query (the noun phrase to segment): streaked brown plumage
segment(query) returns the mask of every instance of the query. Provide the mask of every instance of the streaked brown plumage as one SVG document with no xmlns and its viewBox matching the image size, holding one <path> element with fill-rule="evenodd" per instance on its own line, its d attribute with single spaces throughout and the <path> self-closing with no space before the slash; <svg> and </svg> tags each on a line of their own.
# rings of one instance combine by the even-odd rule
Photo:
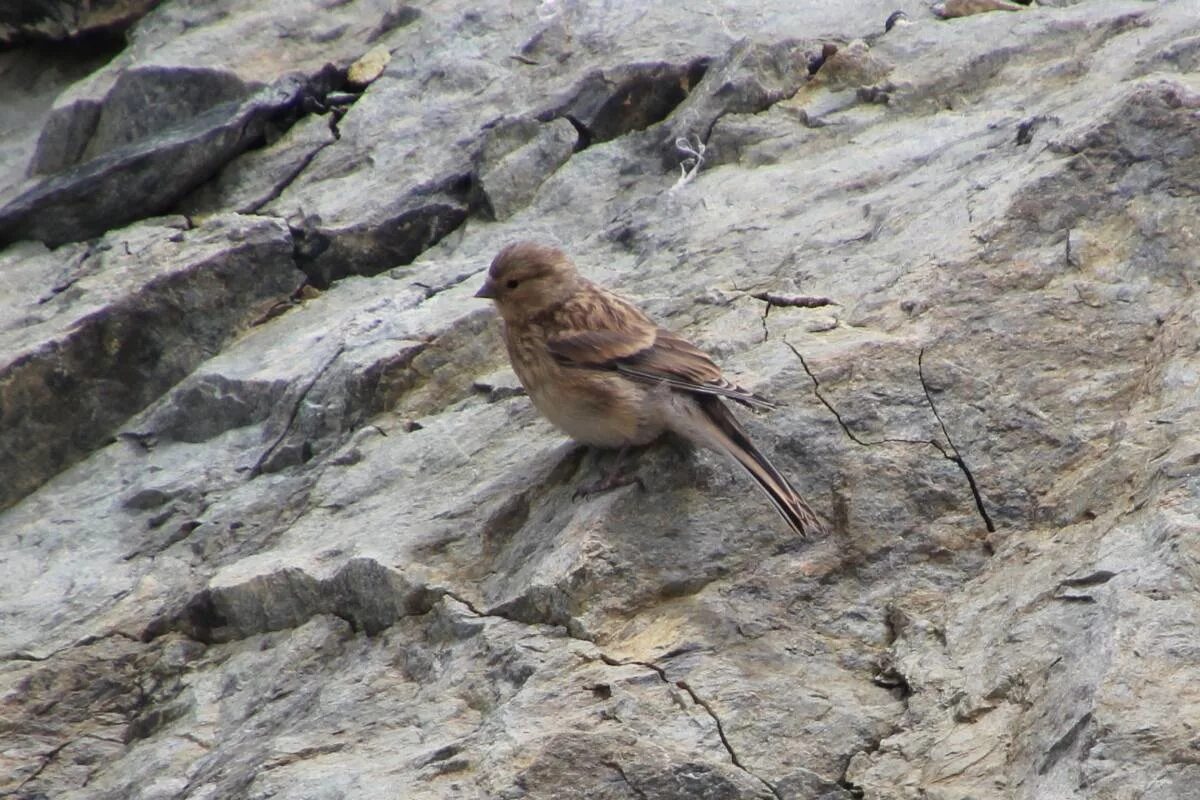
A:
<svg viewBox="0 0 1200 800">
<path fill-rule="evenodd" d="M 519 242 L 502 249 L 492 262 L 486 280 L 475 296 L 493 299 L 503 320 L 505 342 L 512 366 L 535 406 L 555 425 L 578 441 L 602 447 L 617 448 L 647 444 L 669 430 L 698 445 L 723 452 L 747 470 L 790 526 L 801 535 L 823 530 L 818 517 L 776 468 L 757 450 L 723 401 L 724 397 L 750 407 L 771 408 L 773 404 L 727 380 L 713 361 L 702 351 L 678 335 L 660 327 L 634 305 L 584 278 L 561 250 L 530 242 Z"/>
</svg>

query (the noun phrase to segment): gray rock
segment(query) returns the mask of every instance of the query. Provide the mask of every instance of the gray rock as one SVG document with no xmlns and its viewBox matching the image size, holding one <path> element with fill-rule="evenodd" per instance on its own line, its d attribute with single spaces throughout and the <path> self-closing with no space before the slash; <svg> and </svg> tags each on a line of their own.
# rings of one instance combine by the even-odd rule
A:
<svg viewBox="0 0 1200 800">
<path fill-rule="evenodd" d="M 269 120 L 296 105 L 307 89 L 301 81 L 289 80 L 280 85 L 261 90 L 243 102 L 234 101 L 217 105 L 190 119 L 186 124 L 166 129 L 160 136 L 140 138 L 44 179 L 37 180 L 0 208 L 0 243 L 32 238 L 52 246 L 93 238 L 107 230 L 149 215 L 161 213 L 199 184 L 215 175 L 220 166 L 249 147 L 263 132 Z M 81 131 L 74 127 L 59 133 L 76 146 L 102 130 L 100 114 L 94 131 Z M 60 169 L 71 156 L 56 156 L 54 166 Z M 39 165 L 45 157 L 38 153 L 34 162 Z"/>
<path fill-rule="evenodd" d="M 163 213 L 242 152 L 261 144 L 272 126 L 286 128 L 300 113 L 305 100 L 324 97 L 352 62 L 370 48 L 364 40 L 412 22 L 412 15 L 389 15 L 390 6 L 371 0 L 339 4 L 333 8 L 314 0 L 304 3 L 259 4 L 249 9 L 234 3 L 163 3 L 130 30 L 128 48 L 92 76 L 67 89 L 56 98 L 26 171 L 31 179 L 3 194 L 0 210 L 0 243 L 29 237 L 52 245 L 83 240 L 134 220 Z"/>
<path fill-rule="evenodd" d="M 544 125 L 528 118 L 502 119 L 489 129 L 482 147 L 477 155 L 472 184 L 475 195 L 474 202 L 484 216 L 494 220 L 506 219 L 527 205 L 546 178 L 566 162 L 578 144 L 578 132 L 568 120 L 559 118 Z"/>
<path fill-rule="evenodd" d="M 19 797 L 804 798 L 1191 798 L 1195 787 L 1196 530 L 1200 525 L 1200 326 L 1194 297 L 1200 90 L 1186 68 L 1199 25 L 1189 6 L 1107 0 L 940 22 L 909 9 L 914 24 L 882 32 L 888 4 L 542 4 L 534 8 L 348 3 L 295 19 L 283 4 L 213 6 L 172 1 L 131 28 L 131 50 L 59 98 L 56 108 L 105 99 L 126 72 L 180 66 L 183 54 L 257 92 L 293 70 L 307 79 L 383 46 L 392 59 L 359 96 L 333 92 L 238 156 L 182 204 L 202 225 L 175 216 L 108 233 L 97 246 L 14 243 L 1 253 L 9 360 L 33 363 L 133 304 L 212 309 L 121 326 L 171 341 L 172 378 L 137 373 L 139 405 L 114 403 L 120 376 L 93 393 L 33 395 L 3 466 L 29 492 L 0 513 L 1 792 Z M 520 237 L 561 243 L 590 277 L 618 289 L 714 355 L 732 377 L 780 403 L 771 413 L 738 413 L 751 435 L 830 523 L 828 538 L 796 541 L 738 471 L 716 456 L 662 441 L 628 457 L 645 485 L 581 499 L 575 489 L 611 470 L 616 456 L 575 446 L 538 417 L 508 367 L 490 306 L 471 297 L 497 248 Z M 862 38 L 877 63 L 833 88 L 808 56 Z M 67 440 L 79 404 L 108 430 L 54 467 L 43 453 Z M 65 376 L 82 376 L 109 351 L 79 345 Z M 702 156 L 681 179 L 677 138 Z M 142 259 L 126 284 L 122 240 Z"/>
<path fill-rule="evenodd" d="M 223 210 L 234 210 L 240 213 L 255 213 L 278 195 L 312 160 L 321 149 L 337 140 L 327 117 L 314 115 L 302 119 L 262 149 L 248 151 L 228 164 L 218 175 L 181 200 L 178 205 L 179 211 L 190 216 L 218 213 Z"/>
<path fill-rule="evenodd" d="M 737 43 L 705 72 L 702 79 L 678 110 L 664 126 L 661 138 L 665 164 L 673 167 L 680 157 L 675 147 L 676 139 L 697 137 L 705 141 L 718 119 L 727 114 L 751 114 L 766 110 L 780 101 L 792 96 L 808 80 L 808 63 L 814 49 L 814 43 L 801 40 L 790 40 L 765 42 L 746 39 Z"/>
<path fill-rule="evenodd" d="M 97 2 L 80 3 L 61 0 L 14 0 L 0 9 L 0 43 L 10 44 L 27 40 L 47 39 L 51 40 L 74 39 L 83 35 L 124 30 L 154 7 L 161 0 L 101 0 Z"/>
<path fill-rule="evenodd" d="M 587 144 L 603 142 L 633 131 L 643 130 L 662 120 L 686 99 L 708 69 L 708 59 L 700 58 L 689 62 L 676 64 L 660 62 L 625 65 L 588 73 L 546 112 L 545 116 L 560 116 L 573 121 L 581 129 Z"/>
<path fill-rule="evenodd" d="M 67 87 L 96 70 L 122 49 L 123 41 L 101 39 L 93 42 L 79 42 L 61 45 L 29 45 L 0 52 L 0 85 L 6 101 L 0 105 L 0 194 L 24 179 L 27 167 L 34 154 L 41 133 L 47 126 L 55 98 Z"/>
<path fill-rule="evenodd" d="M 297 289 L 299 274 L 293 265 L 288 231 L 277 222 L 260 218 L 221 216 L 199 229 L 143 224 L 115 232 L 93 243 L 47 251 L 35 245 L 9 252 L 5 272 L 21 279 L 7 291 L 2 324 L 4 364 L 1 368 L 3 423 L 0 448 L 5 466 L 0 503 L 7 506 L 111 438 L 117 427 L 261 316 L 269 305 Z"/>
<path fill-rule="evenodd" d="M 48 121 L 29 169 L 31 175 L 52 174 L 188 123 L 204 113 L 227 104 L 236 104 L 250 94 L 249 87 L 232 73 L 188 68 L 165 68 L 151 66 L 143 68 L 130 68 L 117 75 L 102 104 L 89 104 L 57 108 Z"/>
</svg>

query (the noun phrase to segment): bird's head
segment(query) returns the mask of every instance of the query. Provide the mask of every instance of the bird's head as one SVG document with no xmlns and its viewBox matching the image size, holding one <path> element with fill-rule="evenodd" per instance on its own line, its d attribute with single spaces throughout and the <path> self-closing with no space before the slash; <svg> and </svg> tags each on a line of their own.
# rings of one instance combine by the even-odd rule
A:
<svg viewBox="0 0 1200 800">
<path fill-rule="evenodd" d="M 483 285 L 476 293 L 476 297 L 492 299 L 502 317 L 507 321 L 514 321 L 535 315 L 569 298 L 580 286 L 581 278 L 567 255 L 555 247 L 524 241 L 509 245 L 500 251 L 492 262 Z"/>
</svg>

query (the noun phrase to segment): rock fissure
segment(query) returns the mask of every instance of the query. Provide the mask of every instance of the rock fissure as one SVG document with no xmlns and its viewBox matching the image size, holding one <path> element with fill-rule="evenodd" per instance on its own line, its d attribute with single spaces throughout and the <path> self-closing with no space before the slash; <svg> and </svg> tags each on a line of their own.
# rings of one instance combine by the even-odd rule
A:
<svg viewBox="0 0 1200 800">
<path fill-rule="evenodd" d="M 846 759 L 846 763 L 839 778 L 836 782 L 838 786 L 842 787 L 854 800 L 859 800 L 866 796 L 866 788 L 852 781 L 850 774 L 856 756 L 861 755 L 868 758 L 880 752 L 883 742 L 889 738 L 903 733 L 905 729 L 903 724 L 894 724 L 887 733 L 881 736 L 872 737 L 868 742 L 866 747 L 854 752 Z M 907 711 L 907 698 L 905 704 Z"/>
<path fill-rule="evenodd" d="M 17 789 L 23 789 L 26 785 L 40 776 L 55 760 L 61 752 L 69 746 L 74 743 L 75 739 L 67 739 L 54 747 L 49 751 L 41 756 L 41 763 L 27 776 L 18 784 Z"/>
<path fill-rule="evenodd" d="M 320 144 L 301 159 L 299 163 L 287 173 L 279 183 L 273 187 L 268 194 L 252 203 L 244 209 L 244 213 L 253 214 L 259 214 L 263 208 L 279 198 L 305 171 L 322 151 L 333 142 L 326 142 Z M 277 218 L 286 223 L 281 217 Z"/>
<path fill-rule="evenodd" d="M 1046 752 L 1037 770 L 1039 775 L 1043 775 L 1050 771 L 1073 746 L 1079 740 L 1081 735 L 1086 731 L 1092 720 L 1092 714 L 1090 711 L 1085 713 L 1065 732 L 1056 740 Z"/>
<path fill-rule="evenodd" d="M 643 800 L 648 800 L 648 795 L 638 786 L 632 782 L 621 765 L 615 761 L 607 761 L 602 764 L 615 771 L 621 779 L 637 797 Z"/>
<path fill-rule="evenodd" d="M 686 680 L 672 681 L 664 668 L 652 662 L 617 659 L 600 651 L 600 657 L 603 662 L 611 666 L 639 666 L 656 673 L 663 683 L 683 690 L 697 707 L 702 708 L 712 721 L 723 748 L 734 766 L 754 779 L 770 791 L 773 796 L 782 800 L 782 795 L 774 785 L 744 765 L 726 734 L 722 721 L 710 703 L 696 692 Z"/>
<path fill-rule="evenodd" d="M 746 767 L 738 755 L 726 733 L 722 721 L 710 703 L 705 699 L 685 680 L 672 681 L 668 675 L 666 669 L 652 662 L 619 659 L 607 654 L 593 641 L 571 633 L 569 626 L 558 625 L 568 637 L 595 647 L 601 661 L 610 666 L 638 666 L 654 672 L 664 684 L 678 688 L 685 692 L 695 705 L 703 709 L 712 722 L 724 749 L 733 765 L 763 785 L 776 797 L 782 800 L 782 796 L 774 785 Z M 518 619 L 491 611 L 483 612 L 474 603 L 452 590 L 442 588 L 438 591 L 462 604 L 472 613 L 481 617 L 494 617 L 519 624 L 528 625 L 530 621 Z"/>
<path fill-rule="evenodd" d="M 930 439 L 930 444 L 939 450 L 946 459 L 952 461 L 962 472 L 968 483 L 978 512 L 988 532 L 995 532 L 995 526 L 988 513 L 975 478 L 958 448 L 954 442 L 945 423 L 934 402 L 923 372 L 923 359 L 925 351 L 923 347 L 918 353 L 918 376 L 926 399 L 931 410 L 938 422 L 949 446 L 953 456 L 946 452 L 939 442 Z"/>
<path fill-rule="evenodd" d="M 426 284 L 422 282 L 413 282 L 412 285 L 422 289 L 425 294 L 424 300 L 428 300 L 446 291 L 450 290 L 479 275 L 486 271 L 486 269 L 473 271 L 457 275 L 445 282 L 435 285 Z"/>
<path fill-rule="evenodd" d="M 931 439 L 911 439 L 892 437 L 886 437 L 874 441 L 862 439 L 851 430 L 841 415 L 829 400 L 821 393 L 819 381 L 800 352 L 791 343 L 784 341 L 800 361 L 804 370 L 813 383 L 815 396 L 833 415 L 846 435 L 859 446 L 872 447 L 890 444 L 915 445 L 932 447 L 940 453 L 943 458 L 955 464 L 963 474 L 968 484 L 976 509 L 988 532 L 995 532 L 995 526 L 986 510 L 976 479 L 950 436 L 945 424 L 933 401 L 924 377 L 922 365 L 924 349 L 918 354 L 918 375 L 926 400 L 945 436 L 950 449 L 938 441 Z"/>
<path fill-rule="evenodd" d="M 332 91 L 326 86 L 320 86 L 317 91 L 305 96 L 298 105 L 299 113 L 274 133 L 276 142 L 310 115 L 328 115 L 328 127 L 331 139 L 318 142 L 310 149 L 275 182 L 268 192 L 239 209 L 240 213 L 259 214 L 263 208 L 280 198 L 306 171 L 321 152 L 341 139 L 339 123 L 349 109 L 362 95 L 357 93 Z M 264 214 L 277 218 L 286 223 L 281 215 Z M 254 148 L 245 154 L 254 153 Z M 338 81 L 345 79 L 340 75 Z"/>
<path fill-rule="evenodd" d="M 534 10 L 448 0 L 431 12 L 369 0 L 244 4 L 163 0 L 119 42 L 18 46 L 0 56 L 0 241 L 0 337 L 12 363 L 0 370 L 1 561 L 0 795 L 121 800 L 134 788 L 162 796 L 388 796 L 834 799 L 1076 793 L 1112 800 L 1151 785 L 1165 798 L 1193 793 L 1195 686 L 1197 476 L 1195 258 L 1199 29 L 1183 4 L 1092 0 L 890 26 L 873 4 L 726 3 L 713 12 L 667 4 L 543 2 Z M 764 339 L 816 335 L 807 360 L 821 404 L 793 414 L 773 448 L 826 489 L 837 536 L 798 548 L 727 475 L 653 449 L 638 464 L 652 491 L 569 506 L 571 457 L 527 402 L 496 402 L 521 390 L 498 358 L 495 314 L 468 296 L 497 247 L 518 237 L 560 244 L 590 278 L 632 294 L 719 359 L 741 350 L 758 371 L 796 364 Z M 853 304 L 807 312 L 797 284 Z M 33 233 L 85 237 L 50 250 Z M 93 17 L 145 2 L 93 3 Z M 0 10 L 0 25 L 39 25 Z"/>
<path fill-rule="evenodd" d="M 469 218 L 470 172 L 452 171 L 396 199 L 392 208 L 376 213 L 377 219 L 339 224 L 325 223 L 319 214 L 289 216 L 289 224 L 297 243 L 296 254 L 297 264 L 317 289 L 327 289 L 343 278 L 353 275 L 372 276 L 393 268 L 408 265 L 447 236 L 459 229 Z"/>
<path fill-rule="evenodd" d="M 123 631 L 112 630 L 105 633 L 86 636 L 70 644 L 52 651 L 44 655 L 39 655 L 25 651 L 9 653 L 0 656 L 0 661 L 18 661 L 38 663 L 49 661 L 65 653 L 78 648 L 92 645 L 109 638 L 119 638 L 136 643 L 143 642 L 140 638 Z"/>
<path fill-rule="evenodd" d="M 703 79 L 711 59 L 706 56 L 685 63 L 675 64 L 665 62 L 631 63 L 605 70 L 597 70 L 585 76 L 571 91 L 565 99 L 537 115 L 538 119 L 546 121 L 556 118 L 566 119 L 580 132 L 579 149 L 611 140 L 631 132 L 643 130 L 668 117 Z"/>
<path fill-rule="evenodd" d="M 283 464 L 271 463 L 274 456 L 295 425 L 305 399 L 322 376 L 327 372 L 346 349 L 345 343 L 338 345 L 334 352 L 329 356 L 321 367 L 315 371 L 312 376 L 298 394 L 291 408 L 288 419 L 283 428 L 275 440 L 263 453 L 248 474 L 251 479 L 257 477 L 265 471 L 274 471 L 289 464 Z M 307 460 L 302 453 L 300 456 L 301 460 Z"/>
</svg>

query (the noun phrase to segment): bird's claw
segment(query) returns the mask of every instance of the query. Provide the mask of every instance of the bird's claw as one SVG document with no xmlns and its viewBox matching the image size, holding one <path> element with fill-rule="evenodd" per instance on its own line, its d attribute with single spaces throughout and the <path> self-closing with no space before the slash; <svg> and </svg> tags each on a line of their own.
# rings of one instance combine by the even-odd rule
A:
<svg viewBox="0 0 1200 800">
<path fill-rule="evenodd" d="M 618 473 L 613 473 L 605 478 L 579 486 L 573 494 L 573 500 L 577 501 L 582 499 L 586 499 L 594 495 L 604 493 L 630 485 L 637 485 L 641 491 L 645 491 L 646 487 L 641 477 L 637 475 L 629 475 Z"/>
</svg>

